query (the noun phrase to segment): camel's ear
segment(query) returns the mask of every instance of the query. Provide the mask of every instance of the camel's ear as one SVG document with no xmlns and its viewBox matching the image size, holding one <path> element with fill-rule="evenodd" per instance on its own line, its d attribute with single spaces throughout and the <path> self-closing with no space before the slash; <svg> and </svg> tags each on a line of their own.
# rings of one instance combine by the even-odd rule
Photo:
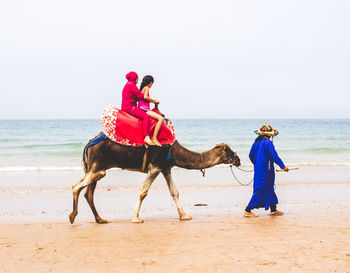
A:
<svg viewBox="0 0 350 273">
<path fill-rule="evenodd" d="M 226 148 L 224 147 L 227 146 L 226 144 L 222 143 L 218 144 L 217 143 L 215 147 L 219 148 L 220 147 Z"/>
<path fill-rule="evenodd" d="M 228 145 L 224 143 L 219 143 L 221 144 L 217 144 L 215 148 L 217 148 L 221 149 L 225 152 L 227 152 L 231 150 L 229 146 Z"/>
<path fill-rule="evenodd" d="M 224 150 L 227 152 L 233 153 L 231 152 L 233 152 L 229 145 L 225 144 Z"/>
</svg>

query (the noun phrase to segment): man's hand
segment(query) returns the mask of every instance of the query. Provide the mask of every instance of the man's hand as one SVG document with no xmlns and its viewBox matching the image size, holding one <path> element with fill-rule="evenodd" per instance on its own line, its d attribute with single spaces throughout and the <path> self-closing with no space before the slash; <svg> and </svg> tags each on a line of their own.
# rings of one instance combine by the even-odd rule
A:
<svg viewBox="0 0 350 273">
<path fill-rule="evenodd" d="M 286 172 L 290 171 L 289 170 L 289 169 L 286 165 L 283 170 Z"/>
</svg>

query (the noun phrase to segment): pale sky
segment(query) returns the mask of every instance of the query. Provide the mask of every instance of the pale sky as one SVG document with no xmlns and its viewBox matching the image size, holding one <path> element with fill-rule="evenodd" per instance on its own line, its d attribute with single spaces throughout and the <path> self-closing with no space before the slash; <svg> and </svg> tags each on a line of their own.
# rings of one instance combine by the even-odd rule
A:
<svg viewBox="0 0 350 273">
<path fill-rule="evenodd" d="M 185 0 L 169 1 L 162 0 L 122 1 L 90 1 L 84 0 L 32 1 L 0 0 L 0 119 L 63 118 L 100 118 L 104 106 L 108 104 L 120 106 L 122 88 L 126 82 L 125 74 L 132 70 L 137 72 L 141 78 L 146 74 L 154 75 L 155 82 L 150 92 L 151 96 L 161 101 L 160 108 L 169 118 L 350 118 L 350 1 L 320 0 L 266 1 L 262 0 L 196 1 Z"/>
</svg>

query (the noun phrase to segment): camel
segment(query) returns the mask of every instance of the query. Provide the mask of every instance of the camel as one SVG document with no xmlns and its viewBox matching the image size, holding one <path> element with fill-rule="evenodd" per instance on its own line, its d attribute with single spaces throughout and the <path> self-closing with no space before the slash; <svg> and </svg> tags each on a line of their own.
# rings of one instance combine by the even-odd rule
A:
<svg viewBox="0 0 350 273">
<path fill-rule="evenodd" d="M 102 135 L 100 133 L 86 145 L 83 153 L 84 177 L 72 186 L 73 198 L 73 210 L 69 217 L 70 223 L 73 224 L 78 212 L 78 200 L 80 192 L 86 187 L 86 191 L 84 195 L 94 215 L 96 222 L 100 224 L 108 223 L 108 221 L 100 217 L 94 205 L 94 192 L 98 181 L 106 175 L 106 170 L 114 167 L 118 167 L 122 169 L 147 173 L 147 176 L 139 192 L 138 199 L 135 206 L 132 222 L 139 223 L 144 222 L 138 217 L 142 202 L 146 196 L 153 182 L 160 173 L 162 173 L 167 183 L 168 188 L 177 208 L 180 220 L 190 220 L 193 218 L 186 214 L 179 201 L 179 193 L 173 181 L 171 171 L 172 167 L 177 166 L 182 168 L 202 170 L 220 164 L 229 164 L 240 165 L 240 160 L 236 153 L 232 151 L 227 144 L 222 143 L 207 151 L 200 153 L 191 151 L 182 146 L 177 140 L 173 145 L 163 145 L 163 147 L 153 146 L 146 147 L 144 146 L 135 147 L 122 145 L 105 138 L 96 145 L 89 147 L 89 143 Z"/>
</svg>

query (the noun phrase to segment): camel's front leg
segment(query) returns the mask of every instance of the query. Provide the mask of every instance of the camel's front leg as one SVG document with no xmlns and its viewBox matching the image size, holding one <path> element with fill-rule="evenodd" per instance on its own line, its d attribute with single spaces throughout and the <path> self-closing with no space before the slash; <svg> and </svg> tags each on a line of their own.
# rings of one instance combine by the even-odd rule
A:
<svg viewBox="0 0 350 273">
<path fill-rule="evenodd" d="M 155 179 L 159 174 L 161 170 L 151 165 L 150 164 L 147 177 L 142 186 L 140 190 L 138 199 L 135 206 L 134 213 L 132 220 L 133 223 L 141 223 L 144 221 L 139 218 L 139 213 L 143 199 L 147 196 L 148 192 L 149 189 Z"/>
<path fill-rule="evenodd" d="M 172 178 L 171 169 L 167 170 L 162 172 L 165 178 L 171 195 L 176 205 L 180 219 L 181 220 L 191 220 L 192 218 L 192 217 L 186 214 L 183 209 L 179 201 L 179 193 L 174 183 Z"/>
</svg>

